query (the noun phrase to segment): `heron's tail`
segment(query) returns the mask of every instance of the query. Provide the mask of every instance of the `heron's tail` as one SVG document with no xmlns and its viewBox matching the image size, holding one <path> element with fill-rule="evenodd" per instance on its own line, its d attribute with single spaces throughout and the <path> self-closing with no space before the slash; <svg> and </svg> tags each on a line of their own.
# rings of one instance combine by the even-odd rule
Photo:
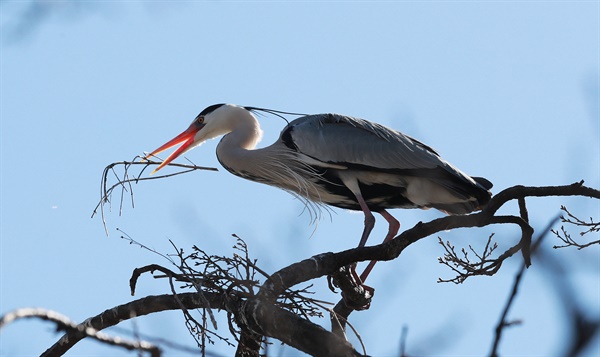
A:
<svg viewBox="0 0 600 357">
<path fill-rule="evenodd" d="M 482 177 L 471 177 L 471 178 L 484 188 L 487 190 L 490 190 L 493 186 L 493 184 L 488 180 Z"/>
</svg>

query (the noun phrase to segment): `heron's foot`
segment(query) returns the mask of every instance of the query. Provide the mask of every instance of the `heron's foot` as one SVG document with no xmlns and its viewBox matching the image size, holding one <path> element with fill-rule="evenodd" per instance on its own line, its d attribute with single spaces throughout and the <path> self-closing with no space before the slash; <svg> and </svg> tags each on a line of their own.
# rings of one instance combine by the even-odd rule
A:
<svg viewBox="0 0 600 357">
<path fill-rule="evenodd" d="M 339 288 L 343 290 L 349 286 L 353 286 L 358 285 L 358 282 L 361 282 L 360 277 L 357 275 L 356 270 L 357 262 L 349 265 L 341 267 L 338 271 L 332 274 L 327 276 L 328 287 L 332 292 L 337 293 L 336 288 Z"/>
<path fill-rule="evenodd" d="M 329 276 L 328 277 L 328 283 L 331 290 L 335 293 L 335 287 L 340 288 L 343 301 L 349 307 L 355 310 L 367 310 L 370 306 L 371 300 L 374 294 L 374 289 L 362 283 L 361 279 L 356 272 L 356 264 L 352 264 L 341 268 L 335 273 Z"/>
</svg>

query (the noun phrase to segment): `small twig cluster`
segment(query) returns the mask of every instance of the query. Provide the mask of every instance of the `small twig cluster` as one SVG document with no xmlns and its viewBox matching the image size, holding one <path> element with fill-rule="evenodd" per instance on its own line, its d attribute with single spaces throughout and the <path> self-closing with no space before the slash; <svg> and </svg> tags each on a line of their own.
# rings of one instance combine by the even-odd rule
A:
<svg viewBox="0 0 600 357">
<path fill-rule="evenodd" d="M 176 300 L 179 293 L 175 287 L 174 282 L 182 283 L 178 289 L 194 289 L 201 302 L 200 319 L 194 317 L 192 313 L 184 304 L 180 302 L 180 309 L 184 316 L 186 326 L 204 355 L 207 344 L 215 344 L 215 337 L 231 346 L 235 346 L 231 339 L 217 333 L 217 323 L 211 309 L 211 304 L 205 296 L 225 296 L 225 305 L 255 297 L 260 284 L 256 274 L 262 275 L 266 279 L 270 277 L 256 265 L 257 261 L 250 258 L 247 245 L 240 237 L 234 235 L 236 242 L 233 248 L 239 252 L 229 257 L 208 254 L 197 246 L 192 247 L 192 253 L 188 254 L 171 242 L 177 253 L 168 255 L 168 259 L 176 266 L 179 273 L 155 264 L 135 269 L 130 280 L 132 295 L 134 294 L 138 278 L 144 273 L 148 272 L 153 273 L 157 271 L 162 274 L 154 274 L 154 278 L 168 278 L 171 291 Z M 277 299 L 276 306 L 308 319 L 315 316 L 322 317 L 325 302 L 312 299 L 306 296 L 313 284 L 306 287 L 294 290 L 289 288 Z M 243 331 L 235 326 L 240 326 L 236 308 L 226 308 L 228 319 L 229 331 L 239 346 L 243 341 L 242 335 Z M 128 237 L 131 243 L 145 247 Z M 212 327 L 207 327 L 209 319 Z"/>
<path fill-rule="evenodd" d="M 125 161 L 112 163 L 105 167 L 102 175 L 101 184 L 101 197 L 99 202 L 92 213 L 93 217 L 100 212 L 105 230 L 107 236 L 108 230 L 105 218 L 105 206 L 108 205 L 110 211 L 112 208 L 111 199 L 115 189 L 120 188 L 119 215 L 121 215 L 125 198 L 125 193 L 129 194 L 131 201 L 131 206 L 134 207 L 134 198 L 132 184 L 136 184 L 141 181 L 159 179 L 178 175 L 198 170 L 202 170 L 219 171 L 215 168 L 198 166 L 192 163 L 188 164 L 169 163 L 167 166 L 171 166 L 184 169 L 174 173 L 153 176 L 151 177 L 141 177 L 148 167 L 161 164 L 162 160 L 155 161 L 147 157 L 135 156 L 132 161 Z M 112 172 L 117 182 L 111 185 L 109 183 L 109 177 Z M 141 167 L 140 171 L 136 173 L 131 172 L 132 167 Z M 122 167 L 122 171 L 116 169 Z"/>
<path fill-rule="evenodd" d="M 480 275 L 493 275 L 498 269 L 500 264 L 499 259 L 489 259 L 498 246 L 497 243 L 492 241 L 494 234 L 490 234 L 484 249 L 482 253 L 479 253 L 469 244 L 469 250 L 477 259 L 473 261 L 469 256 L 469 252 L 464 248 L 461 249 L 461 254 L 457 253 L 454 246 L 448 241 L 445 242 L 438 236 L 438 243 L 444 248 L 445 252 L 444 257 L 438 257 L 438 262 L 449 267 L 453 271 L 458 275 L 451 279 L 446 279 L 438 278 L 438 283 L 447 282 L 452 282 L 456 284 L 462 284 L 468 277 Z"/>
<path fill-rule="evenodd" d="M 438 262 L 447 266 L 458 275 L 451 279 L 444 279 L 438 278 L 438 282 L 452 282 L 456 284 L 462 284 L 468 277 L 484 275 L 491 276 L 497 273 L 501 267 L 504 261 L 520 251 L 526 267 L 531 266 L 531 242 L 533 230 L 529 223 L 529 215 L 524 196 L 518 196 L 517 199 L 519 210 L 519 216 L 494 216 L 489 220 L 495 223 L 510 223 L 519 225 L 522 232 L 521 238 L 518 243 L 506 250 L 496 258 L 490 259 L 494 250 L 498 247 L 496 243 L 492 243 L 493 234 L 490 235 L 483 252 L 479 254 L 469 245 L 470 250 L 478 260 L 472 263 L 467 252 L 463 247 L 461 250 L 462 257 L 456 252 L 454 247 L 448 240 L 445 244 L 442 239 L 438 237 L 439 242 L 445 250 L 444 256 L 438 258 Z M 500 206 L 496 207 L 490 205 L 481 212 L 476 215 L 483 214 L 491 210 L 496 211 Z M 574 185 L 582 185 L 583 181 Z M 495 201 L 501 193 L 494 198 Z"/>
<path fill-rule="evenodd" d="M 561 210 L 566 213 L 566 217 L 564 214 L 560 216 L 560 222 L 585 229 L 579 233 L 581 237 L 590 233 L 600 232 L 600 222 L 594 222 L 593 218 L 589 217 L 589 221 L 585 221 L 572 214 L 565 206 L 561 206 Z M 563 245 L 556 245 L 552 247 L 556 249 L 568 247 L 577 247 L 579 250 L 596 244 L 600 244 L 600 239 L 591 241 L 586 243 L 580 243 L 573 239 L 566 229 L 564 225 L 562 225 L 559 230 L 552 229 L 551 232 L 563 242 Z"/>
</svg>

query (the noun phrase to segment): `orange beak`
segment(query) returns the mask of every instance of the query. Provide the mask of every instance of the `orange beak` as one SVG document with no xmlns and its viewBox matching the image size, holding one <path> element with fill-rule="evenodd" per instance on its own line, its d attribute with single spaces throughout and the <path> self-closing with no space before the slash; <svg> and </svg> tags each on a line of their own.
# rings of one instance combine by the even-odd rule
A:
<svg viewBox="0 0 600 357">
<path fill-rule="evenodd" d="M 158 171 L 171 162 L 179 156 L 189 148 L 194 142 L 194 138 L 196 134 L 204 125 L 198 125 L 197 123 L 193 123 L 190 127 L 180 134 L 155 150 L 147 155 L 146 158 L 147 158 L 162 152 L 178 144 L 183 143 L 180 147 L 168 156 L 155 170 L 151 172 L 151 175 Z"/>
</svg>

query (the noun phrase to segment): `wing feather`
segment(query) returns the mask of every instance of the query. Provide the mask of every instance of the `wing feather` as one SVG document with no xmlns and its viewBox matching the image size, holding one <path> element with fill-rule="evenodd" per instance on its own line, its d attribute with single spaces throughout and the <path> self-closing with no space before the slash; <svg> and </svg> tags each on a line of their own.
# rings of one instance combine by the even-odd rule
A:
<svg viewBox="0 0 600 357">
<path fill-rule="evenodd" d="M 379 124 L 356 118 L 335 114 L 319 114 L 302 117 L 291 122 L 283 131 L 281 137 L 285 144 L 299 152 L 325 164 L 343 165 L 348 167 L 355 166 L 369 167 L 376 170 L 404 170 L 433 168 L 447 165 L 433 149 L 408 136 Z"/>
</svg>

